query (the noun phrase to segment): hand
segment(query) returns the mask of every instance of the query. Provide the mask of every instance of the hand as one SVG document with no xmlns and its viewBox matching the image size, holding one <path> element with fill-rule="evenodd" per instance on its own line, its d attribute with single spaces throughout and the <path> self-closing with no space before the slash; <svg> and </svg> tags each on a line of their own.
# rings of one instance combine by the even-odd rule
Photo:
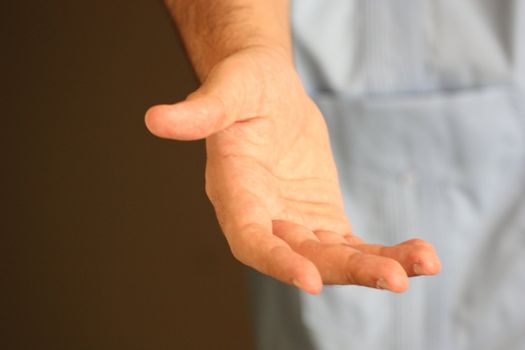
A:
<svg viewBox="0 0 525 350">
<path fill-rule="evenodd" d="M 218 220 L 235 257 L 242 262 L 281 281 L 292 284 L 310 293 L 319 293 L 323 284 L 353 284 L 402 292 L 408 287 L 408 276 L 433 275 L 440 271 L 440 262 L 431 245 L 419 239 L 411 240 L 392 247 L 366 244 L 353 234 L 345 214 L 326 126 L 320 111 L 305 92 L 291 62 L 277 51 L 262 47 L 255 47 L 237 52 L 218 63 L 211 71 L 201 87 L 182 102 L 171 105 L 154 106 L 147 112 L 146 123 L 150 131 L 157 136 L 179 140 L 191 140 L 205 138 L 208 156 L 206 170 L 206 191 L 215 208 Z"/>
</svg>

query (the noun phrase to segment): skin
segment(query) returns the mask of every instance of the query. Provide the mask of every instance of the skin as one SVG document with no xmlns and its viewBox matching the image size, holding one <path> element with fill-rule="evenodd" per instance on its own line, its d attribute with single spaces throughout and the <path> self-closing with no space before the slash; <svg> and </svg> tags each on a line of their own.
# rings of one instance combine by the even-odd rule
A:
<svg viewBox="0 0 525 350">
<path fill-rule="evenodd" d="M 206 171 L 206 191 L 215 209 L 218 220 L 235 258 L 254 269 L 313 294 L 319 293 L 324 284 L 358 285 L 401 293 L 408 288 L 409 277 L 436 274 L 440 271 L 440 261 L 432 245 L 420 239 L 414 239 L 392 246 L 368 244 L 352 233 L 351 225 L 345 215 L 342 198 L 325 122 L 320 111 L 306 93 L 294 68 L 291 52 L 287 6 L 285 1 L 224 0 L 213 6 L 205 0 L 186 1 L 175 0 L 167 2 L 179 29 L 202 85 L 183 101 L 174 104 L 153 106 L 146 114 L 146 125 L 151 132 L 160 137 L 176 140 L 206 139 L 207 160 Z"/>
</svg>

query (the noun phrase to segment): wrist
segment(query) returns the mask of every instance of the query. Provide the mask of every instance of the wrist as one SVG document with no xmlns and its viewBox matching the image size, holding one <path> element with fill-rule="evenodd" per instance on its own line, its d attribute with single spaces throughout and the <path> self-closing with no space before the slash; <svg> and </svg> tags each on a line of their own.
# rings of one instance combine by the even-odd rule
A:
<svg viewBox="0 0 525 350">
<path fill-rule="evenodd" d="M 198 77 L 201 82 L 204 81 L 212 69 L 223 61 L 230 57 L 242 54 L 247 53 L 246 57 L 248 58 L 263 55 L 277 62 L 293 67 L 293 57 L 291 47 L 284 43 L 277 43 L 266 40 L 253 40 L 249 42 L 239 45 L 232 45 L 226 48 L 205 50 L 203 50 L 209 54 L 199 55 L 192 55 L 191 59 L 195 70 Z"/>
</svg>

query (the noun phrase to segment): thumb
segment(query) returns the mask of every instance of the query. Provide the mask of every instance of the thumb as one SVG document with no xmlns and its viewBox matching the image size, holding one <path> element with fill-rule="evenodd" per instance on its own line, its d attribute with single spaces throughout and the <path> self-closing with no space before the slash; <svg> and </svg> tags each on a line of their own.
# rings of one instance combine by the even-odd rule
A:
<svg viewBox="0 0 525 350">
<path fill-rule="evenodd" d="M 235 122 L 257 116 L 257 102 L 261 100 L 249 89 L 250 84 L 243 80 L 242 75 L 218 70 L 211 73 L 201 87 L 187 97 L 184 101 L 169 105 L 159 105 L 151 107 L 146 113 L 145 119 L 146 125 L 150 132 L 160 137 L 181 140 L 194 140 L 201 139 L 226 128 Z"/>
</svg>

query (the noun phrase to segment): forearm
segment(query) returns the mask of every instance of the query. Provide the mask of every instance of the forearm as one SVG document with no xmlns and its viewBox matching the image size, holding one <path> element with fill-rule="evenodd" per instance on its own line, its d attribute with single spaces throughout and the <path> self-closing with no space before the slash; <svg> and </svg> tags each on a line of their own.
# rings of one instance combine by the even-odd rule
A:
<svg viewBox="0 0 525 350">
<path fill-rule="evenodd" d="M 178 27 L 189 56 L 200 79 L 204 80 L 213 66 L 219 61 L 237 51 L 252 47 L 265 47 L 274 49 L 292 60 L 288 0 L 164 0 Z"/>
</svg>

